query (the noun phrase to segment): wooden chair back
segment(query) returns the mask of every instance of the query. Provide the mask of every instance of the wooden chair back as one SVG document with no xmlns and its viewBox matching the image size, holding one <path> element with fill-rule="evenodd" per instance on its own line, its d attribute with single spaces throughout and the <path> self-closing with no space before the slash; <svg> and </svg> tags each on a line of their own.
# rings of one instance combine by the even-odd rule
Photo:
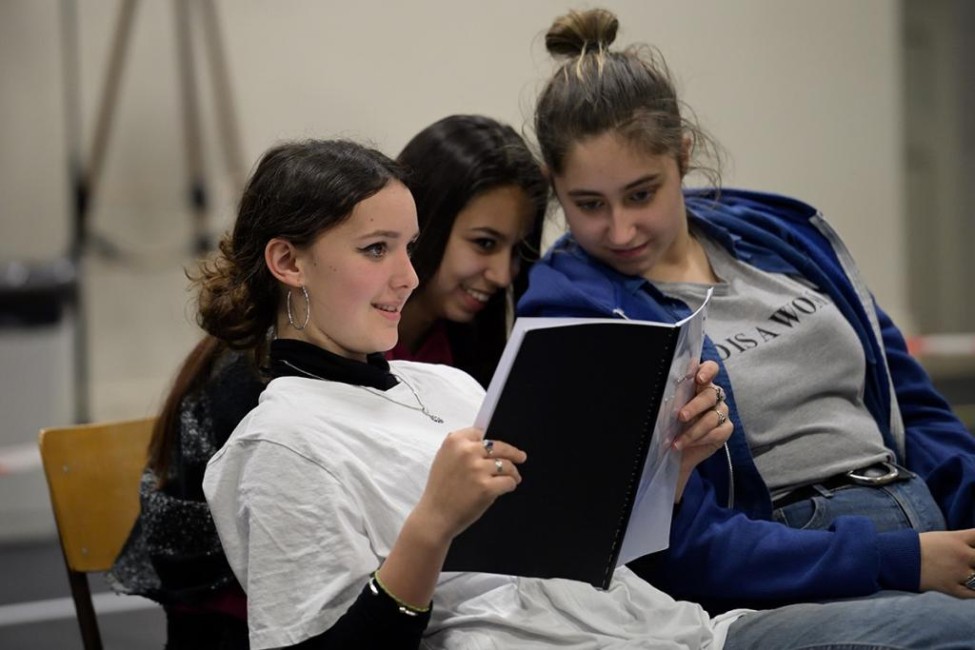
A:
<svg viewBox="0 0 975 650">
<path fill-rule="evenodd" d="M 139 513 L 139 482 L 147 460 L 147 451 L 155 418 L 41 429 L 39 437 L 40 452 L 84 646 L 85 650 L 100 650 L 102 646 L 88 581 L 87 573 L 108 571 L 122 548 Z"/>
</svg>

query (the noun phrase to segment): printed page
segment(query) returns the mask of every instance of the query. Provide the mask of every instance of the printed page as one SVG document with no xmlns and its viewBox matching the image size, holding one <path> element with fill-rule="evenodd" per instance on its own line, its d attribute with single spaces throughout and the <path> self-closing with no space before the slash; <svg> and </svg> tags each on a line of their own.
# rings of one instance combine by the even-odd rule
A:
<svg viewBox="0 0 975 650">
<path fill-rule="evenodd" d="M 677 345 L 667 384 L 658 413 L 654 435 L 647 456 L 642 480 L 631 514 L 617 564 L 622 565 L 644 555 L 666 549 L 669 545 L 671 521 L 681 456 L 671 445 L 681 429 L 676 414 L 695 394 L 695 377 L 702 352 L 707 309 L 712 293 L 710 289 L 701 305 L 692 315 L 676 324 L 680 329 Z"/>
</svg>

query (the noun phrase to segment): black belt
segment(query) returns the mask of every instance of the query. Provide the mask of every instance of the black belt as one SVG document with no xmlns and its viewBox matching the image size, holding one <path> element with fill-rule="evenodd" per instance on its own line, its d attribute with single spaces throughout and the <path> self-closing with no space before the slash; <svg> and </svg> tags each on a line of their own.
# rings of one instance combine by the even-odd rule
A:
<svg viewBox="0 0 975 650">
<path fill-rule="evenodd" d="M 822 496 L 824 492 L 829 492 L 852 487 L 879 487 L 896 482 L 914 478 L 915 474 L 908 470 L 894 463 L 888 462 L 880 462 L 866 467 L 852 470 L 829 478 L 810 485 L 803 486 L 789 492 L 773 501 L 773 508 L 779 508 L 817 496 Z"/>
</svg>

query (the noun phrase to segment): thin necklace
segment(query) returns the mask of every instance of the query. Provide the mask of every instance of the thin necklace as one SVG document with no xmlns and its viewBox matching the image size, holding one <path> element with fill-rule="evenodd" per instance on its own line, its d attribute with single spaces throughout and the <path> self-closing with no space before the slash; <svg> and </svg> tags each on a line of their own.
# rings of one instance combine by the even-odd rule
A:
<svg viewBox="0 0 975 650">
<path fill-rule="evenodd" d="M 411 391 L 419 406 L 415 406 L 397 401 L 382 392 L 372 389 L 368 387 L 355 384 L 349 384 L 355 387 L 359 388 L 393 403 L 406 408 L 417 411 L 422 413 L 434 422 L 440 424 L 444 422 L 442 418 L 428 411 L 412 385 L 403 378 L 397 375 L 393 374 L 396 379 L 401 382 Z M 282 359 L 281 362 L 291 368 L 309 377 L 324 381 L 328 380 L 305 370 L 293 364 L 286 360 Z"/>
</svg>

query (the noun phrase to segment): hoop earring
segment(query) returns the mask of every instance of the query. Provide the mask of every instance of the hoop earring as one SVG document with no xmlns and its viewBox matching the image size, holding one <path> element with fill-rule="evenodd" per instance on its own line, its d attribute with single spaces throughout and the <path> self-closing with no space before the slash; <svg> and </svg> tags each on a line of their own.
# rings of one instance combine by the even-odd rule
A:
<svg viewBox="0 0 975 650">
<path fill-rule="evenodd" d="M 286 304 L 287 315 L 289 324 L 296 330 L 300 331 L 304 330 L 308 323 L 310 318 L 310 301 L 308 291 L 306 287 L 302 284 L 301 288 L 306 307 L 306 314 L 303 322 L 300 328 L 296 323 L 293 315 L 292 306 L 292 295 L 289 289 L 287 293 Z"/>
</svg>

